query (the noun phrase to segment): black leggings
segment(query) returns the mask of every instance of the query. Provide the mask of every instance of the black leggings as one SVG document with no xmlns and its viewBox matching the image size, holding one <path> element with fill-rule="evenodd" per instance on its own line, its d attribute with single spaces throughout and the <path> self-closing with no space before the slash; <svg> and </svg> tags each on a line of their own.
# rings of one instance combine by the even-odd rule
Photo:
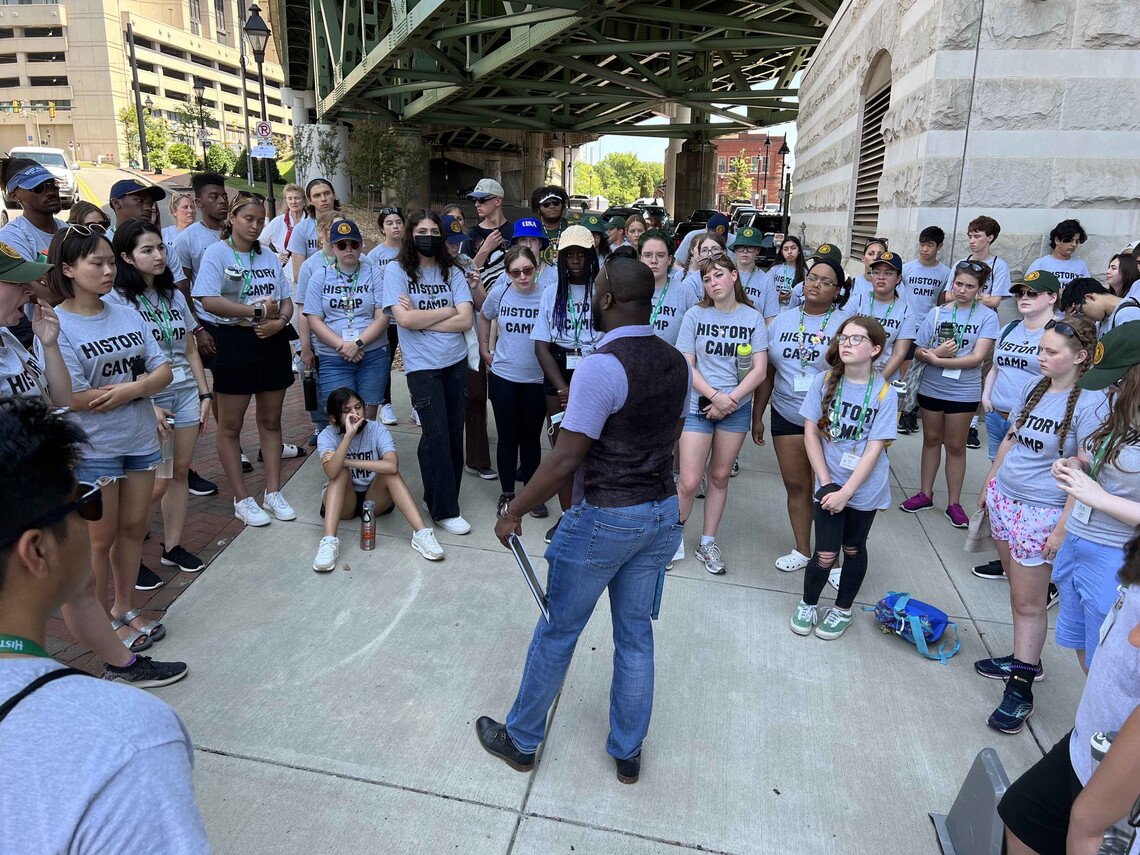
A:
<svg viewBox="0 0 1140 855">
<path fill-rule="evenodd" d="M 388 404 L 392 403 L 391 389 L 391 378 L 392 374 L 391 363 L 395 357 L 398 344 L 398 327 L 394 320 L 390 320 L 387 330 L 387 340 L 389 344 L 391 357 L 387 373 L 384 379 L 381 398 L 381 404 Z"/>
<path fill-rule="evenodd" d="M 872 510 L 864 511 L 847 507 L 836 515 L 824 509 L 817 502 L 814 506 L 814 516 L 816 548 L 805 570 L 803 602 L 809 605 L 816 605 L 841 547 L 845 554 L 836 606 L 845 610 L 850 609 L 865 577 L 868 565 L 866 542 L 877 511 Z M 833 557 L 825 561 L 819 557 L 821 552 L 830 553 Z"/>
<path fill-rule="evenodd" d="M 488 374 L 488 393 L 494 414 L 498 436 L 497 451 L 497 463 L 502 492 L 514 494 L 517 475 L 524 483 L 532 477 L 540 462 L 542 430 L 547 411 L 542 383 L 522 383 L 505 380 L 490 370 Z"/>
</svg>

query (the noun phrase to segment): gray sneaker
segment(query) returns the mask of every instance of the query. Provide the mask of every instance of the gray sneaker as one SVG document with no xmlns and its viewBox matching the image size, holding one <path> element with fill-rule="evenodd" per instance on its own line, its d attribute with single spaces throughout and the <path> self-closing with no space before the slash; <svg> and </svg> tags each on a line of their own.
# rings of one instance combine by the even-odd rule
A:
<svg viewBox="0 0 1140 855">
<path fill-rule="evenodd" d="M 695 557 L 705 565 L 705 569 L 710 573 L 717 575 L 726 573 L 726 567 L 725 563 L 722 559 L 720 550 L 714 541 L 713 542 L 706 545 L 699 546 L 695 553 Z"/>
</svg>

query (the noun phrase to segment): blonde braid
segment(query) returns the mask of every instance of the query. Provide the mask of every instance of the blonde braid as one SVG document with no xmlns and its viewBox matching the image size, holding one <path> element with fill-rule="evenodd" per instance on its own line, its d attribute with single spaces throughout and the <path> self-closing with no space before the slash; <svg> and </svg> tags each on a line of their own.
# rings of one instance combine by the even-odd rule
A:
<svg viewBox="0 0 1140 855">
<path fill-rule="evenodd" d="M 827 372 L 827 379 L 821 401 L 821 416 L 817 421 L 817 427 L 829 441 L 830 439 L 829 429 L 831 421 L 831 409 L 839 378 L 843 375 L 843 364 L 841 363 Z"/>
<path fill-rule="evenodd" d="M 1051 380 L 1047 377 L 1043 377 L 1034 387 L 1027 398 L 1026 402 L 1020 413 L 1017 421 L 1011 430 L 1016 434 L 1025 423 L 1029 414 L 1041 400 L 1051 385 Z"/>
<path fill-rule="evenodd" d="M 1086 351 L 1086 356 L 1078 371 L 1078 379 L 1091 367 L 1097 338 L 1096 327 L 1088 319 L 1074 315 L 1068 315 L 1065 320 L 1077 333 L 1077 344 Z M 1072 419 L 1081 391 L 1080 387 L 1076 383 L 1068 395 L 1066 410 L 1058 435 L 1058 454 L 1063 458 L 1065 441 L 1070 430 Z"/>
</svg>

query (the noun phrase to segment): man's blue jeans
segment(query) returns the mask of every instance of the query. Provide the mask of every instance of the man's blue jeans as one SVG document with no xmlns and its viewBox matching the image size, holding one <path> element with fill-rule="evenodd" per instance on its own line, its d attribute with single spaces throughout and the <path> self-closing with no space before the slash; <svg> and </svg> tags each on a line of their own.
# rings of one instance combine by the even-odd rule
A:
<svg viewBox="0 0 1140 855">
<path fill-rule="evenodd" d="M 637 756 L 649 726 L 653 696 L 653 637 L 651 621 L 658 584 L 682 537 L 676 496 L 664 500 L 619 508 L 601 508 L 580 502 L 564 514 L 545 556 L 549 565 L 547 593 L 551 622 L 540 616 L 528 652 L 518 696 L 506 720 L 507 733 L 522 752 L 532 753 L 543 740 L 548 712 L 562 684 L 579 637 L 603 591 L 609 590 L 615 651 L 610 706 L 610 728 L 606 751 L 619 760 Z"/>
</svg>

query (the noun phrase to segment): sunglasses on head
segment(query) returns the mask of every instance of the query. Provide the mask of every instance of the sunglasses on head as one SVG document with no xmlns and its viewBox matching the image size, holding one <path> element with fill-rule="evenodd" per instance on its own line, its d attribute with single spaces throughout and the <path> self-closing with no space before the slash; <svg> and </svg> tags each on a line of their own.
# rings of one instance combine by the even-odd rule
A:
<svg viewBox="0 0 1140 855">
<path fill-rule="evenodd" d="M 65 231 L 64 236 L 66 238 L 73 232 L 85 237 L 89 237 L 95 235 L 106 236 L 109 227 L 99 223 L 93 223 L 89 224 L 70 224 Z"/>
<path fill-rule="evenodd" d="M 402 210 L 398 207 L 385 207 L 380 210 L 380 217 L 383 218 L 392 215 L 396 215 L 402 218 L 404 217 Z"/>
<path fill-rule="evenodd" d="M 74 511 L 83 519 L 89 522 L 94 522 L 102 519 L 103 509 L 103 500 L 101 492 L 101 484 L 96 483 L 78 482 L 79 494 L 77 499 L 24 526 L 21 530 L 0 539 L 0 547 L 5 547 L 17 540 L 24 532 L 35 529 L 45 528 L 61 520 Z"/>
<path fill-rule="evenodd" d="M 973 260 L 965 260 L 958 263 L 956 269 L 961 270 L 968 270 L 977 273 L 981 273 L 989 269 L 988 266 L 981 262 Z"/>
<path fill-rule="evenodd" d="M 358 250 L 361 246 L 360 242 L 353 240 L 341 240 L 335 242 L 333 245 L 336 249 L 341 251 L 354 250 Z"/>
<path fill-rule="evenodd" d="M 1087 348 L 1087 344 L 1074 327 L 1065 321 L 1050 320 L 1045 326 L 1045 330 L 1054 330 L 1058 333 L 1067 337 L 1076 338 L 1081 345 Z"/>
<path fill-rule="evenodd" d="M 236 196 L 236 200 L 243 200 L 252 199 L 264 204 L 266 197 L 262 194 L 246 190 L 238 190 Z"/>
</svg>

